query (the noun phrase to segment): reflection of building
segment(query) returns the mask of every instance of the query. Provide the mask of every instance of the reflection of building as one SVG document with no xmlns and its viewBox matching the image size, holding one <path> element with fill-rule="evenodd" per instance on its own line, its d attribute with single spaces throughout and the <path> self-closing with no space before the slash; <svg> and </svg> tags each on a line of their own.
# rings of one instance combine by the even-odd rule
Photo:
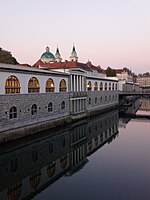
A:
<svg viewBox="0 0 150 200">
<path fill-rule="evenodd" d="M 142 99 L 142 103 L 140 109 L 141 110 L 146 111 L 150 111 L 150 99 L 146 98 L 148 99 L 144 98 L 146 99 Z"/>
<path fill-rule="evenodd" d="M 126 125 L 136 113 L 139 109 L 141 105 L 141 103 L 140 99 L 138 99 L 133 102 L 132 103 L 130 106 L 124 107 L 123 107 L 121 111 L 120 109 L 119 118 L 119 127 L 122 128 L 126 128 Z"/>
<path fill-rule="evenodd" d="M 43 138 L 34 137 L 29 142 L 27 138 L 23 143 L 18 142 L 13 145 L 4 147 L 1 149 L 0 162 L 0 176 L 1 180 L 0 189 L 0 199 L 22 199 L 30 197 L 31 198 L 37 193 L 45 188 L 65 174 L 68 175 L 72 175 L 83 167 L 88 161 L 87 157 L 106 143 L 110 143 L 115 138 L 118 131 L 118 112 L 114 111 L 100 118 L 96 118 L 91 120 L 85 121 L 78 123 L 67 129 L 62 132 L 48 133 L 43 133 Z"/>
<path fill-rule="evenodd" d="M 83 63 L 78 62 L 78 58 L 74 45 L 70 57 L 70 61 L 61 62 L 61 56 L 58 47 L 55 56 L 50 52 L 48 47 L 39 60 L 31 67 L 14 65 L 0 64 L 0 99 L 1 105 L 0 120 L 1 132 L 11 130 L 11 133 L 16 132 L 15 128 L 26 126 L 28 130 L 25 134 L 30 134 L 30 130 L 35 133 L 37 129 L 41 130 L 60 125 L 64 123 L 69 122 L 73 119 L 81 118 L 92 114 L 92 113 L 117 106 L 119 102 L 118 95 L 118 83 L 117 79 L 107 77 L 99 66 L 92 65 L 91 62 Z M 2 141 L 6 140 L 4 133 L 1 138 Z M 14 135 L 10 135 L 7 139 L 14 138 Z M 22 133 L 18 130 L 18 134 L 22 137 Z"/>
</svg>

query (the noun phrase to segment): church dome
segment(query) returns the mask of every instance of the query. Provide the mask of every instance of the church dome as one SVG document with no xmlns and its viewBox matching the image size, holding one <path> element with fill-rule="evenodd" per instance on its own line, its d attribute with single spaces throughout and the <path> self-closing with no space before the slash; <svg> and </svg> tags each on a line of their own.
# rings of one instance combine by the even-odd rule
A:
<svg viewBox="0 0 150 200">
<path fill-rule="evenodd" d="M 43 63 L 55 62 L 55 56 L 49 51 L 49 47 L 46 47 L 46 52 L 45 52 L 42 54 L 40 60 L 41 58 L 41 61 L 45 62 Z"/>
</svg>

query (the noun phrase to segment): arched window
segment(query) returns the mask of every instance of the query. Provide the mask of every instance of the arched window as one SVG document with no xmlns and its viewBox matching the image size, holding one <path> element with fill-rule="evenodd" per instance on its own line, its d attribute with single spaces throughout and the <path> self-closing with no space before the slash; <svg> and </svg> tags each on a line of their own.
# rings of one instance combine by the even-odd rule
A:
<svg viewBox="0 0 150 200">
<path fill-rule="evenodd" d="M 109 83 L 109 90 L 111 90 L 111 83 Z"/>
<path fill-rule="evenodd" d="M 37 105 L 35 104 L 33 104 L 31 108 L 31 113 L 32 115 L 36 115 L 37 113 Z"/>
<path fill-rule="evenodd" d="M 13 93 L 20 93 L 20 84 L 18 78 L 14 76 L 9 76 L 6 81 L 5 84 L 5 92 L 6 94 Z"/>
<path fill-rule="evenodd" d="M 60 82 L 59 87 L 59 92 L 66 92 L 67 90 L 66 82 L 63 78 Z"/>
<path fill-rule="evenodd" d="M 87 91 L 91 91 L 92 90 L 92 86 L 91 81 L 88 81 L 87 87 Z"/>
<path fill-rule="evenodd" d="M 50 77 L 46 82 L 46 92 L 54 92 L 55 87 L 54 86 L 54 82 Z"/>
<path fill-rule="evenodd" d="M 94 84 L 94 91 L 97 91 L 98 89 L 98 83 L 96 81 Z"/>
<path fill-rule="evenodd" d="M 103 88 L 103 83 L 101 81 L 100 85 L 100 89 L 102 92 Z"/>
<path fill-rule="evenodd" d="M 38 79 L 34 77 L 30 78 L 30 79 L 28 83 L 28 93 L 39 93 L 40 89 L 40 87 Z"/>
<path fill-rule="evenodd" d="M 105 90 L 107 90 L 107 82 L 105 82 Z"/>
<path fill-rule="evenodd" d="M 62 101 L 61 106 L 61 110 L 64 110 L 65 108 L 65 101 Z"/>
<path fill-rule="evenodd" d="M 48 105 L 48 112 L 52 112 L 53 110 L 53 105 L 51 101 Z"/>
<path fill-rule="evenodd" d="M 17 109 L 14 105 L 12 108 L 11 106 L 9 113 L 9 117 L 10 119 L 17 118 Z"/>
</svg>

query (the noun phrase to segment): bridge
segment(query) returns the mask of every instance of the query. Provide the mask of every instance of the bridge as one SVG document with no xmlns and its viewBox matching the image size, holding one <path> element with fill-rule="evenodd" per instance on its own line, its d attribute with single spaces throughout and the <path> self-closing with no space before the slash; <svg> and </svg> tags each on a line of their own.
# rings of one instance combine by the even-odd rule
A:
<svg viewBox="0 0 150 200">
<path fill-rule="evenodd" d="M 120 92 L 119 95 L 120 97 L 129 96 L 141 96 L 150 98 L 150 93 L 146 93 L 136 92 Z"/>
</svg>

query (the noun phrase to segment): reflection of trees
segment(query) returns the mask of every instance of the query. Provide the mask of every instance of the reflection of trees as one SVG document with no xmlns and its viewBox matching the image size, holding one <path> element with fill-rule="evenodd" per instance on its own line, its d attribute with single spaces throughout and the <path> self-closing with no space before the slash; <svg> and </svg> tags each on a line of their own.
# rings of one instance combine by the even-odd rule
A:
<svg viewBox="0 0 150 200">
<path fill-rule="evenodd" d="M 21 181 L 18 181 L 18 182 L 14 184 L 9 187 L 8 188 L 8 193 L 7 191 L 8 199 L 9 200 L 18 200 L 21 194 L 22 189 L 22 185 Z"/>
</svg>

